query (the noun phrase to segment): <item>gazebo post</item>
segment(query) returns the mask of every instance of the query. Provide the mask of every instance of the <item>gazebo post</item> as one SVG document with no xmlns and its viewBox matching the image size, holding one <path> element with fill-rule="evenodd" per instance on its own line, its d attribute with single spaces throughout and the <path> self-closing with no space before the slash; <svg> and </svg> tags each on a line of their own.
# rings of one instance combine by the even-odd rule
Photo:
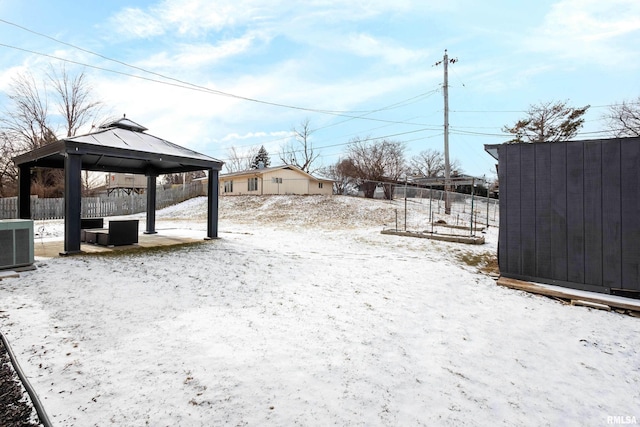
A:
<svg viewBox="0 0 640 427">
<path fill-rule="evenodd" d="M 30 191 L 31 185 L 30 166 L 27 164 L 20 164 L 18 170 L 19 173 L 18 178 L 19 185 L 18 200 L 18 210 L 17 214 L 19 219 L 31 219 Z"/>
<path fill-rule="evenodd" d="M 147 174 L 147 201 L 146 224 L 146 230 L 143 234 L 156 234 L 155 225 L 156 203 L 156 179 L 157 175 L 153 174 Z"/>
<path fill-rule="evenodd" d="M 82 160 L 81 155 L 70 152 L 66 152 L 64 161 L 65 179 L 64 201 L 65 205 L 65 228 L 64 251 L 61 255 L 67 255 L 81 252 L 81 180 Z"/>
<path fill-rule="evenodd" d="M 218 239 L 218 209 L 219 187 L 219 171 L 215 169 L 209 169 L 208 174 L 208 186 L 207 221 L 207 235 L 206 239 Z"/>
</svg>

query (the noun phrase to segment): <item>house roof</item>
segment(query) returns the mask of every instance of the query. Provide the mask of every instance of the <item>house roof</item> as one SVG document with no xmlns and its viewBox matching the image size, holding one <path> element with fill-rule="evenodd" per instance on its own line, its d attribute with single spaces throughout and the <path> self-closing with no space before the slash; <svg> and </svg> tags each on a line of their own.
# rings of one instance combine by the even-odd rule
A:
<svg viewBox="0 0 640 427">
<path fill-rule="evenodd" d="M 462 174 L 461 175 L 453 176 L 449 178 L 448 183 L 455 185 L 470 185 L 479 184 L 485 181 L 484 178 L 469 176 L 471 175 Z M 411 181 L 424 185 L 446 185 L 447 179 L 443 176 L 438 176 L 436 177 L 414 177 Z"/>
<path fill-rule="evenodd" d="M 263 168 L 257 169 L 252 169 L 241 171 L 224 174 L 220 174 L 220 180 L 227 178 L 232 178 L 244 176 L 258 176 L 263 175 L 267 173 L 286 169 L 291 170 L 297 172 L 306 176 L 310 179 L 316 181 L 333 182 L 330 179 L 318 178 L 304 171 L 298 167 L 294 165 L 279 165 L 281 166 Z"/>
<path fill-rule="evenodd" d="M 82 157 L 82 170 L 112 172 L 126 172 L 144 174 L 160 174 L 184 172 L 207 169 L 221 170 L 223 162 L 213 158 L 146 133 L 147 128 L 127 118 L 122 118 L 113 122 L 101 126 L 97 131 L 84 135 L 63 139 L 18 156 L 13 159 L 16 165 L 28 164 L 32 167 L 40 167 L 63 168 L 65 157 L 70 154 L 78 154 Z"/>
</svg>

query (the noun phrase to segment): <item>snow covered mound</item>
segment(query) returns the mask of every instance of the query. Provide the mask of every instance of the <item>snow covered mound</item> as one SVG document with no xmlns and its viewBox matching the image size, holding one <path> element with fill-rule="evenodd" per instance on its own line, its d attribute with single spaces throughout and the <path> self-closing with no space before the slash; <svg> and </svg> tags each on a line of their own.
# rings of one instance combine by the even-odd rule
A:
<svg viewBox="0 0 640 427">
<path fill-rule="evenodd" d="M 342 196 L 308 196 L 281 195 L 277 196 L 222 196 L 219 200 L 219 213 L 221 222 L 227 222 L 251 224 L 277 224 L 334 229 L 338 228 L 381 227 L 395 222 L 396 210 L 403 210 L 402 201 L 388 201 Z M 158 218 L 173 220 L 185 219 L 192 220 L 206 220 L 207 210 L 206 197 L 199 197 L 177 205 L 164 209 L 158 213 Z M 412 219 L 417 219 L 416 223 L 424 223 L 428 217 L 424 206 L 414 207 L 409 211 Z"/>
</svg>

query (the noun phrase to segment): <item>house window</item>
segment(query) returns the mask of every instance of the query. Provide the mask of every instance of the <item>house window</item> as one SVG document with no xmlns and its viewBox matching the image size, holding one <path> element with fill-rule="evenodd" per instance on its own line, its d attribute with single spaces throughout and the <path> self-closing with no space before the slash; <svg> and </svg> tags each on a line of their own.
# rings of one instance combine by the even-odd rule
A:
<svg viewBox="0 0 640 427">
<path fill-rule="evenodd" d="M 321 189 L 323 188 L 323 184 L 321 181 L 318 185 L 318 188 Z"/>
<path fill-rule="evenodd" d="M 272 178 L 272 183 L 282 184 L 280 183 L 284 182 L 282 180 L 282 178 L 281 178 L 276 177 Z"/>
<path fill-rule="evenodd" d="M 257 191 L 258 189 L 258 177 L 248 178 L 248 191 Z"/>
<path fill-rule="evenodd" d="M 233 191 L 233 180 L 229 180 L 231 181 L 225 181 L 224 186 L 224 192 L 227 193 L 232 193 Z"/>
</svg>

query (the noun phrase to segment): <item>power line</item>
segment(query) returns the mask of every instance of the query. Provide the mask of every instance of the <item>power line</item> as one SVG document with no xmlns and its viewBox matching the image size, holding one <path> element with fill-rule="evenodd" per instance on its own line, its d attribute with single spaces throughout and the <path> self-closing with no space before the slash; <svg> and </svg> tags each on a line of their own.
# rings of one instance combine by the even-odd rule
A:
<svg viewBox="0 0 640 427">
<path fill-rule="evenodd" d="M 54 59 L 60 61 L 66 62 L 90 68 L 121 75 L 142 80 L 166 85 L 210 94 L 230 97 L 263 104 L 285 108 L 311 112 L 352 119 L 359 119 L 393 124 L 397 124 L 419 126 L 426 126 L 422 123 L 414 123 L 367 117 L 366 116 L 375 112 L 382 111 L 390 108 L 385 108 L 374 110 L 369 110 L 364 114 L 357 116 L 339 112 L 336 110 L 326 110 L 295 106 L 266 101 L 235 95 L 186 82 L 182 83 L 173 83 L 106 68 L 52 55 L 2 43 L 0 43 L 0 46 Z M 427 92 L 421 95 L 431 94 Z M 180 82 L 180 80 L 172 79 Z"/>
<path fill-rule="evenodd" d="M 177 83 L 170 85 L 188 89 L 194 89 L 219 95 L 243 100 L 258 103 L 285 108 L 347 117 L 352 118 L 363 118 L 349 116 L 349 114 L 362 113 L 370 114 L 407 105 L 413 100 L 431 94 L 432 92 L 424 93 L 380 109 L 372 110 L 329 110 L 317 109 L 273 102 L 239 95 L 210 88 L 149 70 L 84 48 L 58 39 L 43 33 L 38 32 L 23 26 L 0 18 L 0 22 L 10 25 L 39 36 L 46 38 L 55 42 L 124 66 Z M 169 83 L 109 69 L 54 56 L 18 47 L 0 43 L 1 46 L 19 50 L 34 54 L 93 68 L 103 71 L 112 72 L 131 77 L 138 78 L 158 83 L 169 84 Z"/>
<path fill-rule="evenodd" d="M 435 129 L 423 128 L 425 129 L 421 129 L 408 131 L 378 136 L 371 136 L 364 138 L 360 139 L 361 142 L 368 142 L 383 139 L 395 137 L 417 133 L 420 132 L 431 131 Z M 317 149 L 330 148 L 349 145 L 352 142 L 350 141 L 338 143 L 318 146 L 314 146 L 314 150 Z M 417 140 L 430 138 L 435 136 L 428 137 L 424 137 L 405 141 L 402 142 L 411 142 Z M 288 153 L 297 153 L 302 151 L 302 149 L 298 150 L 289 150 Z M 239 159 L 248 159 L 250 156 L 242 156 L 244 157 L 239 157 Z M 230 160 L 228 159 L 219 159 L 222 160 Z"/>
</svg>

